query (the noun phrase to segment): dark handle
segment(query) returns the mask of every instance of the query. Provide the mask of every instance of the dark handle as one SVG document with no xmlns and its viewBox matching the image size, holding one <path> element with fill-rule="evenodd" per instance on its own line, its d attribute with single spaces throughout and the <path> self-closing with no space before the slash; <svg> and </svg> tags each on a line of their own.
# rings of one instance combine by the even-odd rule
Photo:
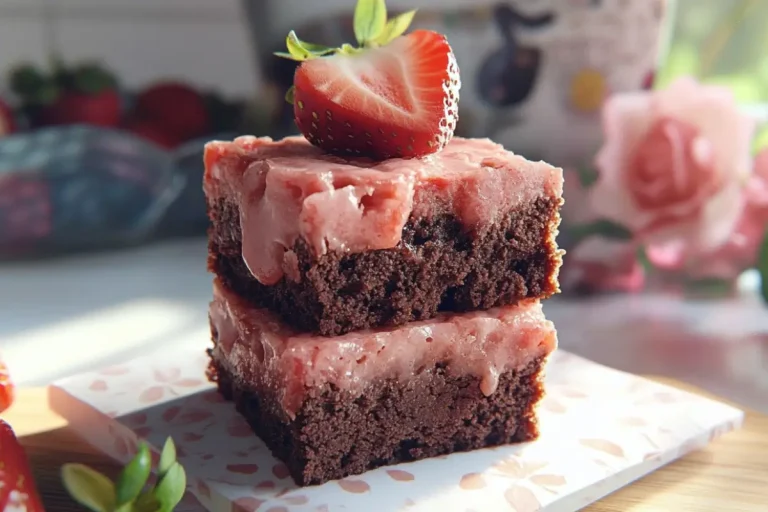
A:
<svg viewBox="0 0 768 512">
<path fill-rule="evenodd" d="M 523 15 L 511 6 L 507 4 L 498 4 L 494 9 L 494 16 L 498 29 L 507 41 L 514 42 L 515 40 L 514 30 L 516 27 L 537 28 L 541 28 L 550 24 L 555 20 L 555 15 L 549 12 L 531 16 Z"/>
</svg>

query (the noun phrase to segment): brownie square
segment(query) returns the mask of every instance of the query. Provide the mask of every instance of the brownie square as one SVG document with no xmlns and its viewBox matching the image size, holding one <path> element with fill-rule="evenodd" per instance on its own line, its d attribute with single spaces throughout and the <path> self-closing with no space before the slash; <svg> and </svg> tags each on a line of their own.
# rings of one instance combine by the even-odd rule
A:
<svg viewBox="0 0 768 512">
<path fill-rule="evenodd" d="M 548 355 L 557 347 L 555 327 L 545 319 L 538 301 L 481 312 L 454 315 L 442 314 L 429 321 L 417 322 L 396 329 L 372 330 L 330 338 L 297 333 L 266 310 L 254 308 L 246 301 L 217 281 L 210 316 L 213 341 L 209 374 L 223 396 L 231 401 L 277 458 L 284 462 L 298 485 L 312 485 L 361 473 L 382 466 L 497 445 L 534 440 L 538 434 L 535 406 L 543 395 L 543 370 Z"/>
<path fill-rule="evenodd" d="M 454 139 L 443 151 L 429 158 L 380 162 L 328 156 L 298 137 L 276 142 L 265 138 L 244 137 L 231 142 L 217 142 L 207 145 L 205 186 L 210 222 L 208 268 L 228 286 L 257 307 L 269 309 L 297 330 L 331 337 L 360 329 L 400 325 L 433 317 L 440 312 L 464 312 L 514 304 L 527 299 L 545 299 L 558 291 L 557 277 L 562 257 L 555 240 L 560 220 L 559 209 L 562 203 L 562 171 L 542 162 L 530 162 L 487 140 Z"/>
</svg>

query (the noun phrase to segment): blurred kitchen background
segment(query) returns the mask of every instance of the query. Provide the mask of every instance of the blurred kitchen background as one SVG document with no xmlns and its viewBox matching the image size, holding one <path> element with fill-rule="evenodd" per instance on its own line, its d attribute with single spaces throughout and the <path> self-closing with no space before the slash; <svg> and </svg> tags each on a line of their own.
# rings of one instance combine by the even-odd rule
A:
<svg viewBox="0 0 768 512">
<path fill-rule="evenodd" d="M 293 132 L 291 113 L 282 96 L 292 79 L 292 63 L 271 57 L 292 27 L 303 39 L 331 44 L 351 39 L 351 0 L 0 0 L 0 339 L 0 353 L 18 384 L 41 384 L 84 369 L 182 345 L 208 346 L 207 308 L 211 279 L 205 272 L 205 205 L 201 190 L 202 147 L 206 140 L 249 134 L 280 137 Z M 768 216 L 768 183 L 749 178 L 735 206 L 733 236 L 702 252 L 657 247 L 619 218 L 601 215 L 600 176 L 623 171 L 595 163 L 595 155 L 618 136 L 601 124 L 607 99 L 633 94 L 674 96 L 679 77 L 695 77 L 694 93 L 709 85 L 726 88 L 738 102 L 727 115 L 752 119 L 757 127 L 748 142 L 750 167 L 733 171 L 768 178 L 768 132 L 764 128 L 768 96 L 768 2 L 764 0 L 509 0 L 501 3 L 478 0 L 388 0 L 390 10 L 420 8 L 414 24 L 447 33 L 462 69 L 461 136 L 488 136 L 531 159 L 545 159 L 566 169 L 566 206 L 561 242 L 569 251 L 562 277 L 564 295 L 547 305 L 548 315 L 558 324 L 562 347 L 603 363 L 638 373 L 664 374 L 682 379 L 768 412 L 768 317 L 760 291 L 761 252 Z M 710 140 L 714 147 L 733 145 L 728 140 Z M 713 103 L 713 115 L 723 115 L 722 105 Z"/>
</svg>

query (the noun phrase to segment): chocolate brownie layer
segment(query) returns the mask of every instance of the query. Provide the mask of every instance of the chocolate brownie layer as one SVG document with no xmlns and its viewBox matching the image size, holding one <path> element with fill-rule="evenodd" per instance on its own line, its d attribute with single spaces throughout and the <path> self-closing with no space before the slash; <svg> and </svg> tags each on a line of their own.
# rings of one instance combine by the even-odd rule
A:
<svg viewBox="0 0 768 512">
<path fill-rule="evenodd" d="M 278 314 L 293 328 L 327 336 L 338 335 L 365 328 L 402 325 L 410 321 L 430 319 L 439 311 L 462 312 L 514 304 L 523 299 L 548 297 L 558 291 L 557 276 L 562 257 L 554 241 L 559 223 L 560 198 L 539 198 L 525 207 L 515 210 L 491 227 L 480 233 L 467 233 L 458 218 L 447 215 L 409 220 L 403 230 L 401 242 L 395 248 L 349 254 L 329 253 L 316 258 L 300 237 L 293 248 L 297 260 L 298 280 L 286 274 L 275 286 L 265 286 L 254 278 L 243 261 L 241 244 L 240 213 L 234 203 L 222 199 L 210 205 L 208 213 L 213 223 L 209 233 L 209 268 L 230 288 L 257 306 L 266 308 Z"/>
<path fill-rule="evenodd" d="M 274 390 L 266 386 L 256 388 L 237 380 L 223 362 L 212 358 L 208 377 L 218 383 L 219 392 L 228 400 L 232 400 L 255 432 L 266 444 L 275 456 L 286 464 L 294 480 L 300 485 L 314 485 L 367 471 L 378 467 L 497 445 L 534 440 L 539 435 L 534 406 L 543 395 L 541 373 L 545 358 L 540 356 L 521 369 L 502 373 L 497 391 L 486 398 L 481 392 L 478 378 L 473 376 L 453 377 L 441 365 L 425 370 L 408 383 L 392 379 L 375 382 L 361 396 L 353 397 L 330 386 L 308 391 L 307 397 L 293 420 L 289 419 L 280 406 Z"/>
</svg>

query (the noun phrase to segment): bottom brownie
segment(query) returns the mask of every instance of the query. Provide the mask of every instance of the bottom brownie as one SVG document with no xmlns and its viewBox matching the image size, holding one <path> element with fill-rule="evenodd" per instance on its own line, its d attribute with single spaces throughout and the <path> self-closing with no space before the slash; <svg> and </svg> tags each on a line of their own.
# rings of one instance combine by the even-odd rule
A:
<svg viewBox="0 0 768 512">
<path fill-rule="evenodd" d="M 478 376 L 456 376 L 448 372 L 443 364 L 423 370 L 411 380 L 385 379 L 370 384 L 362 395 L 352 396 L 329 384 L 309 391 L 292 421 L 285 415 L 275 390 L 266 385 L 256 389 L 241 382 L 225 361 L 217 359 L 217 351 L 211 350 L 210 376 L 224 397 L 234 402 L 238 410 L 277 458 L 284 462 L 298 485 L 313 485 L 368 471 L 378 467 L 480 448 L 536 439 L 538 431 L 534 406 L 543 395 L 542 371 L 547 356 L 537 357 L 522 367 L 502 373 L 496 391 L 486 397 L 482 392 Z"/>
</svg>

